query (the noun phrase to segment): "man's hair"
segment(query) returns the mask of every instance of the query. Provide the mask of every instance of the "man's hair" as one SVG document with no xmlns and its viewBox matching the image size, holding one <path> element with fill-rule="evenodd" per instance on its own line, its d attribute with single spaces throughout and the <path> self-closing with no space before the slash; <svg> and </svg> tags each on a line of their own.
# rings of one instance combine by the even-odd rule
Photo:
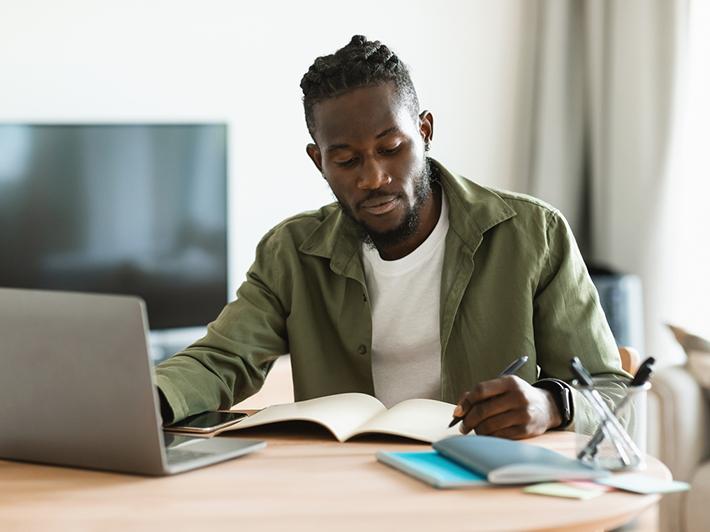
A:
<svg viewBox="0 0 710 532">
<path fill-rule="evenodd" d="M 314 139 L 315 126 L 313 112 L 314 106 L 321 101 L 339 96 L 353 89 L 393 82 L 398 97 L 409 109 L 415 118 L 419 112 L 419 104 L 416 92 L 405 64 L 385 45 L 378 41 L 368 41 L 365 36 L 355 35 L 347 45 L 332 54 L 317 58 L 302 79 L 300 85 L 303 91 L 303 100 L 306 122 L 309 132 Z"/>
</svg>

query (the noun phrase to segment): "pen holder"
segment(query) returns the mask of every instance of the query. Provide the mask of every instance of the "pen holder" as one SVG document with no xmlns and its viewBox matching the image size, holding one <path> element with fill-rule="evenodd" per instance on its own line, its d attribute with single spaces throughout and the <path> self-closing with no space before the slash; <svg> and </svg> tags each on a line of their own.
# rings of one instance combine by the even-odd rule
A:
<svg viewBox="0 0 710 532">
<path fill-rule="evenodd" d="M 647 393 L 651 386 L 648 382 L 640 386 L 629 387 L 611 402 L 604 401 L 609 408 L 608 413 L 612 413 L 619 423 L 612 423 L 606 419 L 605 412 L 595 405 L 588 389 L 573 380 L 572 386 L 582 394 L 591 405 L 590 411 L 593 419 L 584 432 L 584 427 L 576 427 L 576 448 L 578 458 L 589 465 L 615 471 L 645 468 L 645 462 L 647 431 Z M 594 377 L 594 387 L 597 391 L 618 386 L 618 379 L 601 377 Z"/>
</svg>

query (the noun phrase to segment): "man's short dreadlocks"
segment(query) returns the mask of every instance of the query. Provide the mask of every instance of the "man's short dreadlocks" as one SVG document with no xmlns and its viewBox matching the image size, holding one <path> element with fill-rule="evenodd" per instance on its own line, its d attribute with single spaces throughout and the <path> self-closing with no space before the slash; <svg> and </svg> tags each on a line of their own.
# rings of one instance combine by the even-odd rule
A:
<svg viewBox="0 0 710 532">
<path fill-rule="evenodd" d="M 419 112 L 419 102 L 407 68 L 387 46 L 377 41 L 368 41 L 365 36 L 355 35 L 347 45 L 330 55 L 318 57 L 301 80 L 300 86 L 303 91 L 303 101 L 307 126 L 313 138 L 315 129 L 313 111 L 315 104 L 327 99 L 336 97 L 353 89 L 392 82 L 399 96 L 415 117 Z"/>
</svg>

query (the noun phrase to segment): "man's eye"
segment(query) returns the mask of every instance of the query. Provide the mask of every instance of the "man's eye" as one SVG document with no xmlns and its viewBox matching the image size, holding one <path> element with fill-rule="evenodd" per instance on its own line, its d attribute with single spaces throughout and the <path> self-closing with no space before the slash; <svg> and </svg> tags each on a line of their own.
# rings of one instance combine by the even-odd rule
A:
<svg viewBox="0 0 710 532">
<path fill-rule="evenodd" d="M 355 158 L 351 158 L 345 161 L 335 161 L 336 164 L 341 167 L 349 167 L 354 165 L 356 161 L 356 159 Z"/>
<path fill-rule="evenodd" d="M 400 150 L 401 144 L 392 147 L 386 148 L 381 149 L 381 153 L 389 155 L 389 154 L 393 154 Z"/>
</svg>

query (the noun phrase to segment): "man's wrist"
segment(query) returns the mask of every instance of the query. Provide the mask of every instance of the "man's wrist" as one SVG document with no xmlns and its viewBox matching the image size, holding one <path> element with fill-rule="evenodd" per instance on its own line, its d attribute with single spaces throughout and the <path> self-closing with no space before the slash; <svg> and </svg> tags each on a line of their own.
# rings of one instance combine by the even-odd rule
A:
<svg viewBox="0 0 710 532">
<path fill-rule="evenodd" d="M 562 416 L 556 399 L 553 393 L 546 389 L 539 389 L 546 396 L 548 403 L 548 409 L 550 422 L 549 423 L 547 429 L 555 429 L 559 427 L 562 423 Z"/>
<path fill-rule="evenodd" d="M 571 392 L 567 384 L 557 379 L 546 378 L 536 382 L 533 386 L 547 392 L 548 398 L 551 399 L 551 410 L 553 413 L 553 419 L 549 428 L 554 429 L 565 429 L 572 423 L 574 413 Z"/>
</svg>

